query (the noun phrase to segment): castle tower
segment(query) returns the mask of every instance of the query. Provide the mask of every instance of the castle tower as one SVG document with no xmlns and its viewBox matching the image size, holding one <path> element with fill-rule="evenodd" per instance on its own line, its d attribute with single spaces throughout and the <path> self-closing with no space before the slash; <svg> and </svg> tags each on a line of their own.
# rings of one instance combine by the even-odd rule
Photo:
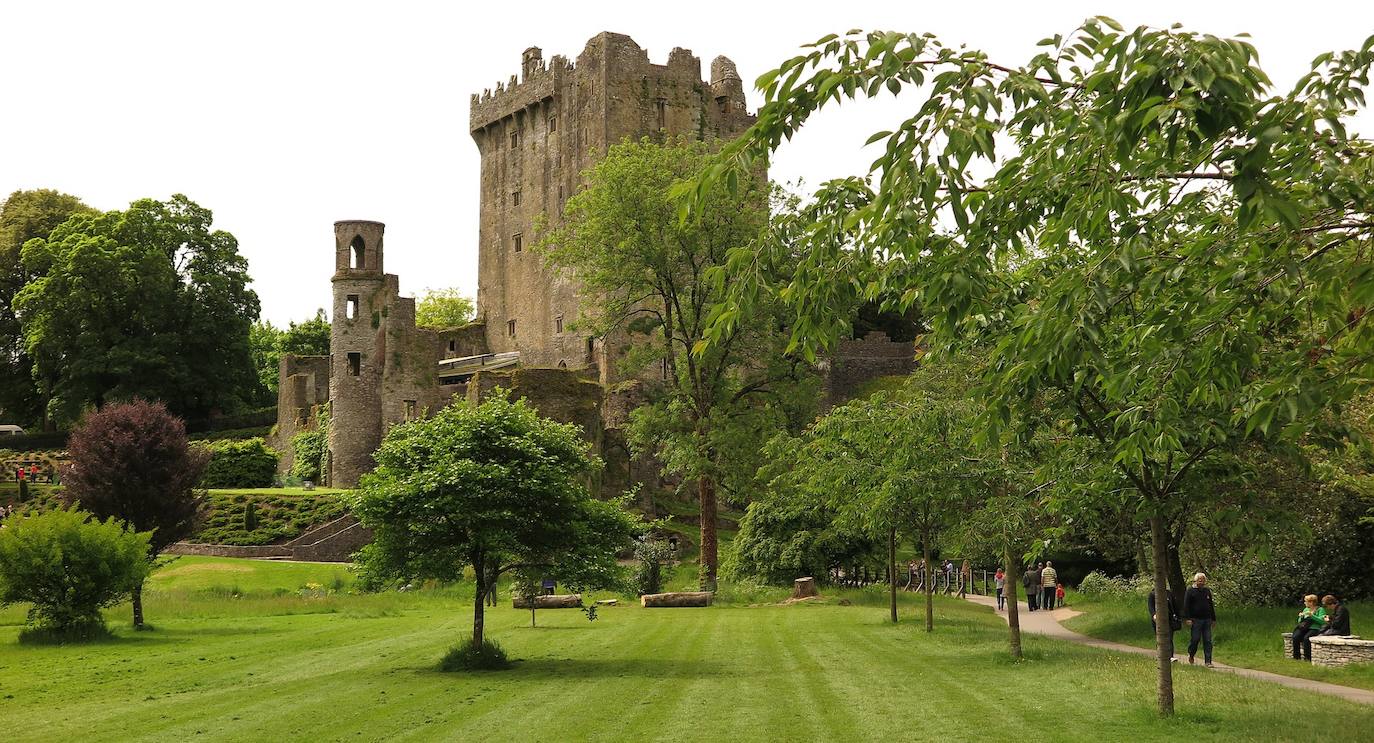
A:
<svg viewBox="0 0 1374 743">
<path fill-rule="evenodd" d="M 383 223 L 369 221 L 349 220 L 335 223 L 335 272 L 332 279 L 333 307 L 331 327 L 329 391 L 332 423 L 329 428 L 330 485 L 352 487 L 361 475 L 374 467 L 373 454 L 381 443 L 381 385 L 386 349 L 386 335 L 383 322 L 386 310 L 385 276 L 383 270 Z"/>
<path fill-rule="evenodd" d="M 710 82 L 702 79 L 702 62 L 690 50 L 674 48 L 663 65 L 650 62 L 648 53 L 626 35 L 604 32 L 592 38 L 575 61 L 556 55 L 546 61 L 538 46 L 522 52 L 519 74 L 471 99 L 470 133 L 481 154 L 478 311 L 485 322 L 487 343 L 493 353 L 519 351 L 521 366 L 597 370 L 602 383 L 618 382 L 614 367 L 622 340 L 593 338 L 575 328 L 581 298 L 579 282 L 547 268 L 531 248 L 539 242 L 538 225 L 554 225 L 561 219 L 566 202 L 582 184 L 581 173 L 595 164 L 610 146 L 627 139 L 687 136 L 703 140 L 735 138 L 755 120 L 746 110 L 743 84 L 733 62 L 722 56 L 712 61 Z"/>
</svg>

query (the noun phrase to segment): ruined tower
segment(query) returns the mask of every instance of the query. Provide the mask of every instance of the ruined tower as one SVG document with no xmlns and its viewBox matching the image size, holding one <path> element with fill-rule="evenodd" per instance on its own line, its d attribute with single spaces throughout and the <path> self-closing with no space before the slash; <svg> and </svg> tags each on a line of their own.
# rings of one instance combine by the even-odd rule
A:
<svg viewBox="0 0 1374 743">
<path fill-rule="evenodd" d="M 330 347 L 331 351 L 329 386 L 332 418 L 349 423 L 329 427 L 330 482 L 352 485 L 360 474 L 373 468 L 373 455 L 381 441 L 381 428 L 373 423 L 381 417 L 381 383 L 386 337 L 380 326 L 384 304 L 383 241 L 384 225 L 378 222 L 350 220 L 335 222 L 335 272 L 332 279 L 333 300 Z"/>
<path fill-rule="evenodd" d="M 578 312 L 579 284 L 546 268 L 530 248 L 539 240 L 535 227 L 540 218 L 556 224 L 567 200 L 582 185 L 580 174 L 598 161 L 610 145 L 629 139 L 686 135 L 703 140 L 735 138 L 755 120 L 746 110 L 743 86 L 734 64 L 723 56 L 712 61 L 710 82 L 701 78 L 701 61 L 687 49 L 672 49 L 664 66 L 651 63 L 646 52 L 626 35 L 605 32 L 591 39 L 574 63 L 559 55 L 546 62 L 539 47 L 523 51 L 520 75 L 471 99 L 470 132 L 481 154 L 478 312 L 485 321 L 488 344 L 492 352 L 519 351 L 522 367 L 595 368 L 602 382 L 607 382 L 603 342 L 571 328 Z"/>
</svg>

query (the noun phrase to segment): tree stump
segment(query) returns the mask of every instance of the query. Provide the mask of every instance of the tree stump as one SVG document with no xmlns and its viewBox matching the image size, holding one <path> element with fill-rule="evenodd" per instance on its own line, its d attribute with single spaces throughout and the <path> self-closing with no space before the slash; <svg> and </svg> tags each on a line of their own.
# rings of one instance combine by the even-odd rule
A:
<svg viewBox="0 0 1374 743">
<path fill-rule="evenodd" d="M 539 595 L 534 597 L 535 603 L 533 608 L 538 609 L 580 608 L 583 604 L 581 594 L 571 594 L 569 595 Z M 513 608 L 520 609 L 531 609 L 529 596 L 513 596 Z"/>
<path fill-rule="evenodd" d="M 675 592 L 671 593 L 648 594 L 641 596 L 641 605 L 646 608 L 657 607 L 705 607 L 710 605 L 713 596 L 713 592 Z"/>
<path fill-rule="evenodd" d="M 819 594 L 813 577 L 804 577 L 794 580 L 794 587 L 791 598 L 796 599 L 819 596 Z"/>
</svg>

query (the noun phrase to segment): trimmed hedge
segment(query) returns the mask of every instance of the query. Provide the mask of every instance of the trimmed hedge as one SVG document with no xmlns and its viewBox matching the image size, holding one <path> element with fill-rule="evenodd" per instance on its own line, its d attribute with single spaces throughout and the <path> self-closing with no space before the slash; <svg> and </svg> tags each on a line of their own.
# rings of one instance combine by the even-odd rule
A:
<svg viewBox="0 0 1374 743">
<path fill-rule="evenodd" d="M 55 431 L 53 432 L 38 432 L 0 438 L 0 448 L 21 452 L 27 452 L 43 450 L 66 449 L 69 431 Z"/>
<path fill-rule="evenodd" d="M 211 456 L 199 485 L 205 488 L 258 488 L 272 486 L 279 458 L 278 453 L 266 445 L 262 438 L 243 440 L 227 440 L 196 443 L 209 451 Z"/>
<path fill-rule="evenodd" d="M 199 433 L 258 427 L 271 426 L 277 422 L 277 406 L 272 406 L 252 410 L 242 413 L 214 418 L 187 420 L 186 425 L 188 433 Z"/>
<path fill-rule="evenodd" d="M 199 543 L 235 545 L 264 545 L 288 540 L 299 535 L 308 529 L 345 515 L 347 508 L 344 496 L 337 492 L 314 492 L 290 495 L 255 494 L 211 491 L 208 495 L 209 513 L 201 529 L 188 540 Z"/>
<path fill-rule="evenodd" d="M 256 438 L 267 438 L 272 432 L 273 426 L 256 426 L 256 427 L 229 429 L 191 434 L 187 437 L 192 441 L 205 441 L 240 440 Z"/>
</svg>

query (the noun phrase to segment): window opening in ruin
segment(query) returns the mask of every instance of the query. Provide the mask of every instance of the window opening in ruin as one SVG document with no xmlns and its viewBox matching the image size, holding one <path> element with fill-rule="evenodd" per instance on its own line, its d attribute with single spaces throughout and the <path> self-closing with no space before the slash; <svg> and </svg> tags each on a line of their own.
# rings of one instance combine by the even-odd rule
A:
<svg viewBox="0 0 1374 743">
<path fill-rule="evenodd" d="M 406 421 L 412 420 L 416 418 L 416 410 L 417 400 L 404 400 L 405 416 Z"/>
<path fill-rule="evenodd" d="M 361 269 L 365 267 L 365 257 L 366 253 L 365 244 L 361 236 L 355 236 L 351 244 L 352 256 L 353 262 L 351 267 L 357 269 Z"/>
<path fill-rule="evenodd" d="M 563 315 L 558 315 L 555 322 L 556 326 L 556 333 L 564 333 L 563 319 Z"/>
<path fill-rule="evenodd" d="M 452 353 L 456 352 L 456 340 L 450 339 L 448 342 L 448 352 Z"/>
<path fill-rule="evenodd" d="M 513 237 L 514 252 L 521 252 L 523 245 L 523 238 L 522 233 L 516 233 Z"/>
<path fill-rule="evenodd" d="M 586 340 L 586 353 L 589 361 L 593 358 L 594 352 L 594 338 L 589 336 Z"/>
<path fill-rule="evenodd" d="M 516 332 L 516 320 L 513 319 L 508 321 L 507 325 L 508 335 L 510 337 L 514 337 Z"/>
<path fill-rule="evenodd" d="M 548 133 L 557 133 L 557 116 L 555 115 L 549 117 L 548 122 Z"/>
<path fill-rule="evenodd" d="M 560 360 L 558 366 L 559 369 L 567 369 L 567 365 L 566 360 Z"/>
<path fill-rule="evenodd" d="M 657 129 L 661 130 L 666 128 L 666 99 L 661 98 L 656 100 L 657 120 Z"/>
<path fill-rule="evenodd" d="M 356 352 L 355 352 L 347 354 L 350 375 L 355 376 L 360 376 L 361 354 Z"/>
<path fill-rule="evenodd" d="M 715 98 L 719 112 L 723 114 L 728 113 L 728 97 L 724 96 Z"/>
<path fill-rule="evenodd" d="M 357 318 L 360 306 L 360 295 L 347 295 L 346 318 L 350 320 Z"/>
<path fill-rule="evenodd" d="M 559 183 L 558 186 L 558 200 L 561 204 L 564 198 L 564 189 L 563 184 Z"/>
<path fill-rule="evenodd" d="M 517 130 L 512 130 L 510 134 L 510 146 L 512 150 L 517 149 L 519 142 L 519 134 Z"/>
<path fill-rule="evenodd" d="M 512 193 L 512 202 L 514 206 L 519 206 L 521 203 L 521 191 L 517 190 Z"/>
</svg>

